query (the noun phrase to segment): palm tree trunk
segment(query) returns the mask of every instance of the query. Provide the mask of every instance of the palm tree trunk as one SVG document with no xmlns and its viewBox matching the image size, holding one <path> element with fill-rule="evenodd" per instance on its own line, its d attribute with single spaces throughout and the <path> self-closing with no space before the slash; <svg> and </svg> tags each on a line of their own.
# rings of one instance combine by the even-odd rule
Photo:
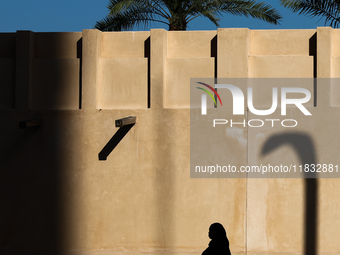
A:
<svg viewBox="0 0 340 255">
<path fill-rule="evenodd" d="M 169 31 L 186 31 L 187 29 L 187 22 L 185 21 L 180 22 L 177 20 L 173 20 L 175 21 L 170 21 L 169 26 Z"/>
</svg>

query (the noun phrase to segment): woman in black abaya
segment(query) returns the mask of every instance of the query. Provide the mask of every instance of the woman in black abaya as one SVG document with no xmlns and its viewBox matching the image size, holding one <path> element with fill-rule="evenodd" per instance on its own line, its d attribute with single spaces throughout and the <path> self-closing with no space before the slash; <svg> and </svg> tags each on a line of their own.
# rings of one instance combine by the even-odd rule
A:
<svg viewBox="0 0 340 255">
<path fill-rule="evenodd" d="M 209 238 L 212 239 L 209 244 L 209 247 L 201 254 L 204 255 L 231 255 L 229 247 L 229 242 L 224 227 L 219 223 L 214 223 L 210 226 L 209 231 Z"/>
</svg>

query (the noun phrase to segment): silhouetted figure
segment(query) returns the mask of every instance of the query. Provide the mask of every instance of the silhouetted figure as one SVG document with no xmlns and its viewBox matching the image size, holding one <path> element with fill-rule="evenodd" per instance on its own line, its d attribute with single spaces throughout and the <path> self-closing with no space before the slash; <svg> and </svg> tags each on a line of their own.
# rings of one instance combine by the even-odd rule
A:
<svg viewBox="0 0 340 255">
<path fill-rule="evenodd" d="M 229 247 L 229 242 L 224 227 L 219 223 L 214 223 L 210 226 L 209 231 L 209 238 L 212 239 L 209 244 L 209 247 L 201 254 L 204 255 L 231 255 Z"/>
</svg>

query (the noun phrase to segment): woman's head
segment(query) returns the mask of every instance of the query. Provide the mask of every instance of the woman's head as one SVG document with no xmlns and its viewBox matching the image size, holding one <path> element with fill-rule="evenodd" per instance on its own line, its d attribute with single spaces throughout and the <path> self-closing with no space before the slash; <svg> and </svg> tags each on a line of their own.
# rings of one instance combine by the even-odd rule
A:
<svg viewBox="0 0 340 255">
<path fill-rule="evenodd" d="M 209 238 L 212 239 L 217 239 L 226 238 L 226 232 L 222 224 L 218 223 L 213 223 L 209 228 Z"/>
</svg>

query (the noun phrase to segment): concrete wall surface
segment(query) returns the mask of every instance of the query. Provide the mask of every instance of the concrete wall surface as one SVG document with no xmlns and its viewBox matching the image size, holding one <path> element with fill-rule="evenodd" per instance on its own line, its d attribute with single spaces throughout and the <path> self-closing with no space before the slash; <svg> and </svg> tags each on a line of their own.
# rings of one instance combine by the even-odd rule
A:
<svg viewBox="0 0 340 255">
<path fill-rule="evenodd" d="M 145 32 L 101 32 L 97 30 L 84 30 L 78 33 L 35 33 L 27 30 L 0 34 L 0 150 L 0 254 L 140 255 L 145 254 L 200 254 L 209 244 L 208 229 L 213 222 L 221 222 L 226 229 L 233 255 L 279 254 L 284 255 L 317 254 L 331 255 L 340 253 L 340 179 L 317 179 L 311 182 L 301 179 L 195 179 L 190 177 L 190 78 L 340 78 L 340 30 L 323 27 L 309 30 L 276 30 L 220 29 L 216 31 L 166 31 L 158 28 Z M 308 105 L 318 122 L 307 119 L 292 110 L 289 114 L 306 125 L 296 131 L 311 138 L 316 149 L 315 158 L 320 163 L 339 163 L 340 141 L 338 130 L 340 123 L 340 87 L 325 79 L 324 84 L 305 84 L 312 92 L 312 100 Z M 268 158 L 260 156 L 258 149 L 272 136 L 283 134 L 284 130 L 242 129 L 242 136 L 247 145 L 240 145 L 237 139 L 229 138 L 236 153 L 231 160 L 243 165 L 268 163 Z M 314 244 L 310 244 L 306 232 L 309 214 L 305 209 L 306 197 L 310 191 L 315 192 L 318 202 L 313 212 L 315 223 Z M 114 149 L 109 149 L 117 138 L 115 120 L 136 115 L 137 122 Z M 271 159 L 286 158 L 299 164 L 297 153 L 286 145 L 271 153 Z M 33 119 L 42 120 L 39 127 L 19 129 L 19 122 Z M 254 94 L 254 102 L 264 107 L 271 104 L 267 94 Z M 321 123 L 331 123 L 326 130 Z M 98 160 L 102 154 L 107 160 Z"/>
</svg>

